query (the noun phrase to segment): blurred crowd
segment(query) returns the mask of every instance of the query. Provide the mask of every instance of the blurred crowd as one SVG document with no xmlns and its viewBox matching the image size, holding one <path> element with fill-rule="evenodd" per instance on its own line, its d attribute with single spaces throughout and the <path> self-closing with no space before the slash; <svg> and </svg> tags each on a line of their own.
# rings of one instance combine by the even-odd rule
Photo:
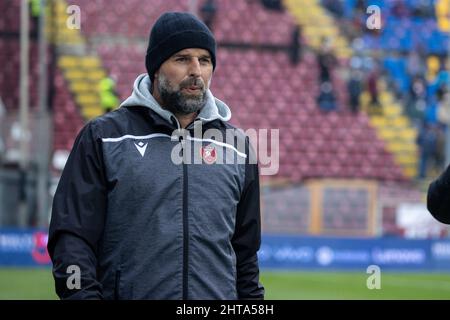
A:
<svg viewBox="0 0 450 320">
<path fill-rule="evenodd" d="M 322 0 L 322 4 L 336 20 L 346 37 L 350 40 L 353 54 L 349 61 L 349 65 L 345 67 L 347 75 L 348 101 L 350 110 L 356 115 L 361 108 L 361 96 L 365 90 L 370 98 L 366 109 L 369 114 L 383 115 L 383 108 L 389 108 L 388 104 L 383 105 L 380 100 L 380 79 L 384 80 L 394 97 L 403 106 L 403 112 L 409 119 L 418 132 L 416 141 L 419 148 L 419 159 L 418 178 L 424 178 L 443 169 L 446 163 L 446 136 L 450 119 L 450 79 L 447 49 L 442 53 L 431 52 L 423 43 L 408 43 L 397 50 L 382 50 L 392 44 L 383 44 L 386 38 L 385 34 L 394 33 L 387 21 L 404 22 L 410 20 L 424 22 L 433 21 L 436 26 L 436 2 L 429 0 L 419 0 L 410 5 L 408 1 L 390 1 L 389 6 L 381 11 L 382 29 L 368 29 L 366 24 L 369 14 L 366 7 L 374 1 L 358 0 L 354 1 L 344 0 Z M 317 55 L 320 70 L 318 104 L 321 109 L 327 111 L 339 109 L 332 87 L 330 75 L 339 65 L 333 53 L 332 45 L 328 39 L 324 39 Z M 366 39 L 377 39 L 381 45 L 381 50 L 374 50 L 373 46 L 369 46 Z M 348 10 L 348 2 L 352 2 L 351 10 Z"/>
</svg>

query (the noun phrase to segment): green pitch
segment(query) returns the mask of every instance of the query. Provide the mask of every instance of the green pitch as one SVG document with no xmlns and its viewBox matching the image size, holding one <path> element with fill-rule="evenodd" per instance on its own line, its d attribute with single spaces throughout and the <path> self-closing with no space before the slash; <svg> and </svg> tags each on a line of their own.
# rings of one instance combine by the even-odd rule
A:
<svg viewBox="0 0 450 320">
<path fill-rule="evenodd" d="M 346 300 L 367 299 L 450 299 L 450 274 L 402 273 L 381 272 L 380 289 L 367 289 L 367 282 L 369 275 L 363 271 L 357 272 L 263 272 L 261 276 L 261 281 L 267 289 L 267 299 L 284 299 L 288 300 L 295 299 L 342 299 Z"/>
<path fill-rule="evenodd" d="M 0 268 L 0 299 L 4 300 L 7 299 L 32 299 L 41 300 L 58 299 L 54 291 L 54 284 L 51 272 L 51 269 L 37 268 L 35 269 L 31 268 L 27 269 L 15 268 Z"/>
<path fill-rule="evenodd" d="M 404 299 L 450 299 L 450 274 L 402 273 L 395 273 L 381 272 L 381 288 L 369 290 L 365 284 L 369 275 L 364 272 L 296 272 L 262 271 L 261 280 L 266 289 L 266 299 Z M 0 273 L 0 299 L 56 299 L 53 282 L 50 269 L 29 269 L 1 268 Z"/>
</svg>

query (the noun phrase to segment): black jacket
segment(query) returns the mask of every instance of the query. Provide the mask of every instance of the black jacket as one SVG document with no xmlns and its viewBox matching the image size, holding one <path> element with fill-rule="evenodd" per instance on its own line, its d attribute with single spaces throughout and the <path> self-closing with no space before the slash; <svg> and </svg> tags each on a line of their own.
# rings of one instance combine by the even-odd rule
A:
<svg viewBox="0 0 450 320">
<path fill-rule="evenodd" d="M 63 172 L 54 199 L 49 235 L 48 249 L 53 262 L 53 271 L 58 295 L 62 298 L 94 299 L 262 299 L 265 289 L 260 285 L 257 252 L 260 246 L 260 207 L 258 165 L 251 163 L 251 148 L 242 131 L 235 131 L 233 142 L 194 138 L 194 127 L 201 123 L 203 133 L 210 128 L 225 134 L 226 129 L 234 129 L 227 122 L 218 118 L 207 121 L 197 121 L 188 127 L 190 136 L 172 135 L 177 127 L 176 121 L 169 121 L 147 106 L 133 106 L 128 104 L 88 123 L 78 136 Z M 69 265 L 77 265 L 81 271 L 81 289 L 68 289 Z M 228 158 L 226 164 L 219 164 L 218 159 Z M 174 162 L 180 154 L 183 163 Z"/>
<path fill-rule="evenodd" d="M 428 209 L 433 216 L 435 218 L 439 221 L 446 224 L 450 224 L 450 165 L 436 180 L 431 183 L 428 190 L 427 199 L 427 205 Z"/>
</svg>

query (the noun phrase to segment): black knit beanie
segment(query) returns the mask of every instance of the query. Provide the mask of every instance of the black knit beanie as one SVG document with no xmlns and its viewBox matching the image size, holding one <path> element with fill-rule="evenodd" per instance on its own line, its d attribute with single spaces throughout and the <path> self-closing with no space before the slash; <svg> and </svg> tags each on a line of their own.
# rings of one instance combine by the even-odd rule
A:
<svg viewBox="0 0 450 320">
<path fill-rule="evenodd" d="M 181 12 L 167 12 L 160 16 L 154 25 L 151 31 L 146 57 L 146 69 L 153 83 L 154 78 L 154 74 L 159 68 L 161 64 L 177 52 L 187 48 L 200 48 L 208 50 L 211 54 L 211 58 L 214 71 L 216 64 L 216 59 L 215 55 L 216 47 L 216 43 L 212 33 L 205 24 L 192 14 Z"/>
</svg>

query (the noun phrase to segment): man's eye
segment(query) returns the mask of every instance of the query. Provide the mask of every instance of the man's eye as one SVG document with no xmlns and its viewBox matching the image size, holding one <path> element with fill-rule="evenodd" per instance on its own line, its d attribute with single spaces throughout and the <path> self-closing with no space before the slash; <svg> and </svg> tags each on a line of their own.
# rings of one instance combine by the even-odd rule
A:
<svg viewBox="0 0 450 320">
<path fill-rule="evenodd" d="M 181 58 L 177 58 L 176 61 L 178 61 L 183 62 L 187 60 L 185 57 L 179 57 Z"/>
</svg>

